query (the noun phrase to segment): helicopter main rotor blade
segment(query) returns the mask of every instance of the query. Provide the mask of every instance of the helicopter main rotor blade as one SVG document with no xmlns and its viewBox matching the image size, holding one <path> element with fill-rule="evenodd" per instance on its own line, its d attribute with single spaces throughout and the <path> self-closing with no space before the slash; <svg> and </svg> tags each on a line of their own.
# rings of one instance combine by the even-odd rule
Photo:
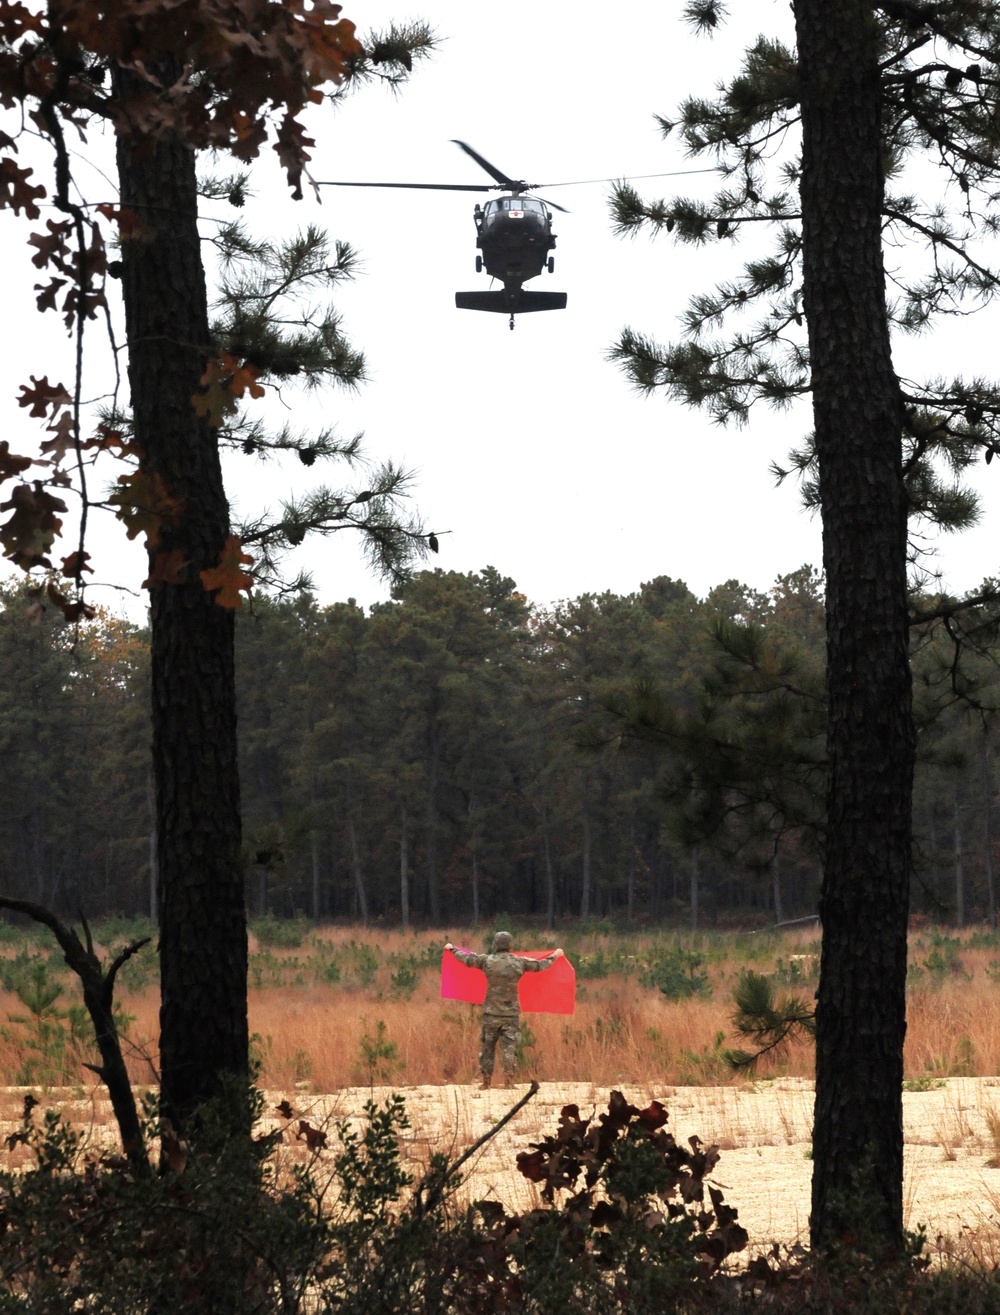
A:
<svg viewBox="0 0 1000 1315">
<path fill-rule="evenodd" d="M 569 209 L 544 197 L 540 197 L 536 199 L 540 199 L 548 206 L 563 213 L 572 213 Z"/>
<path fill-rule="evenodd" d="M 435 184 L 413 183 L 363 182 L 351 182 L 336 180 L 322 180 L 316 182 L 317 186 L 369 187 L 388 188 L 397 188 L 427 190 L 446 190 L 470 192 L 489 192 L 497 190 L 495 185 L 479 184 Z"/>
<path fill-rule="evenodd" d="M 456 144 L 485 170 L 502 187 L 517 191 L 526 189 L 527 185 L 523 180 L 514 180 L 504 174 L 466 143 L 457 139 L 450 139 Z"/>
</svg>

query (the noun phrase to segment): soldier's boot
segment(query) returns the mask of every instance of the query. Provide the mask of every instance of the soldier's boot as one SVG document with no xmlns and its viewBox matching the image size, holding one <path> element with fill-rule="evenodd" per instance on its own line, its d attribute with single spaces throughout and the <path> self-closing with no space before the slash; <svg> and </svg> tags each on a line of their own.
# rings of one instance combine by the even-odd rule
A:
<svg viewBox="0 0 1000 1315">
<path fill-rule="evenodd" d="M 514 1084 L 514 1072 L 511 1070 L 504 1070 L 504 1075 L 502 1084 L 504 1088 L 511 1088 Z"/>
<path fill-rule="evenodd" d="M 489 1090 L 491 1085 L 491 1074 L 483 1073 L 480 1086 L 480 1090 Z"/>
</svg>

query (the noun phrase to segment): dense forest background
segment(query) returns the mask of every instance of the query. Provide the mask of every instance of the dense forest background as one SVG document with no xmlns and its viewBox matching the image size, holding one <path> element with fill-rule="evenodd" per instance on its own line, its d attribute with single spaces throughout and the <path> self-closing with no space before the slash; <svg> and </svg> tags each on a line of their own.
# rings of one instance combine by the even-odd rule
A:
<svg viewBox="0 0 1000 1315">
<path fill-rule="evenodd" d="M 501 917 L 681 923 L 780 922 L 816 912 L 825 799 L 822 580 L 805 566 L 761 594 L 731 579 L 698 599 L 682 582 L 659 576 L 628 596 L 588 594 L 544 610 L 533 606 L 493 567 L 474 575 L 424 571 L 367 614 L 351 601 L 321 608 L 308 593 L 277 601 L 260 596 L 237 617 L 238 690 L 247 893 L 251 913 L 402 924 L 467 922 Z M 148 635 L 106 613 L 76 629 L 11 581 L 0 590 L 0 890 L 76 914 L 148 913 L 155 908 L 156 854 L 151 832 Z M 995 922 L 993 808 L 997 787 L 993 706 L 1000 706 L 1000 681 L 990 649 L 967 643 L 959 665 L 947 626 L 915 629 L 913 653 L 921 752 L 915 795 L 914 909 L 960 925 L 977 917 Z M 940 598 L 917 600 L 927 613 L 940 611 Z"/>
</svg>

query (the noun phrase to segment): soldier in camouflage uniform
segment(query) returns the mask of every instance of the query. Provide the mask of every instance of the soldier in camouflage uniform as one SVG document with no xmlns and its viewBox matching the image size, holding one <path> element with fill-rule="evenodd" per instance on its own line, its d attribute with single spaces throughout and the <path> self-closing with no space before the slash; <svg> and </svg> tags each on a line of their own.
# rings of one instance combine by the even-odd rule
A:
<svg viewBox="0 0 1000 1315">
<path fill-rule="evenodd" d="M 516 1049 L 520 1039 L 518 983 L 524 972 L 544 971 L 564 955 L 561 948 L 539 961 L 515 956 L 510 952 L 513 941 L 510 932 L 500 931 L 494 938 L 492 952 L 488 954 L 459 950 L 450 943 L 444 947 L 466 966 L 482 969 L 487 977 L 487 994 L 484 1000 L 479 1058 L 483 1089 L 489 1089 L 493 1071 L 496 1045 L 500 1043 L 505 1085 L 511 1085 L 516 1065 Z"/>
</svg>

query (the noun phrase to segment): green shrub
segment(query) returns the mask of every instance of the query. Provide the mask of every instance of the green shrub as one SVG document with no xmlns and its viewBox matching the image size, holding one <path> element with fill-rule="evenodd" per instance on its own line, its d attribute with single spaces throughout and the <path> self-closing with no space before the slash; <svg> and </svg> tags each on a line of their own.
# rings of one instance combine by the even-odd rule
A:
<svg viewBox="0 0 1000 1315">
<path fill-rule="evenodd" d="M 279 988 L 287 984 L 290 976 L 298 984 L 302 984 L 301 963 L 297 957 L 281 956 L 275 954 L 272 949 L 265 947 L 250 954 L 248 962 L 248 971 L 250 984 L 254 989 Z"/>
<path fill-rule="evenodd" d="M 410 999 L 417 986 L 419 979 L 418 969 L 414 963 L 404 960 L 390 973 L 390 984 L 393 995 L 405 999 Z"/>
<path fill-rule="evenodd" d="M 0 945 L 22 945 L 26 939 L 31 938 L 26 934 L 26 930 L 10 922 L 5 917 L 0 917 Z"/>
<path fill-rule="evenodd" d="M 385 1021 L 378 1019 L 375 1034 L 363 1033 L 359 1045 L 360 1054 L 359 1067 L 365 1072 L 369 1087 L 374 1086 L 376 1081 L 383 1082 L 390 1082 L 404 1066 L 398 1055 L 398 1043 L 389 1040 Z"/>
<path fill-rule="evenodd" d="M 308 920 L 302 917 L 291 919 L 280 919 L 272 914 L 267 914 L 249 921 L 250 929 L 260 946 L 281 949 L 293 949 L 300 948 L 310 928 Z"/>
<path fill-rule="evenodd" d="M 371 988 L 380 964 L 380 953 L 366 942 L 356 943 L 352 940 L 348 946 L 352 962 L 352 969 L 358 985 L 363 989 Z"/>
<path fill-rule="evenodd" d="M 27 1012 L 10 1014 L 10 1024 L 0 1029 L 0 1036 L 14 1047 L 21 1061 L 13 1079 L 17 1085 L 44 1086 L 60 1085 L 77 1078 L 81 1061 L 89 1058 L 88 1048 L 93 1041 L 93 1028 L 85 1007 L 78 1003 L 62 1009 L 57 1003 L 65 987 L 50 974 L 46 960 L 36 957 L 18 981 L 14 991 Z"/>
<path fill-rule="evenodd" d="M 340 983 L 342 976 L 342 970 L 339 958 L 331 951 L 323 948 L 320 953 L 310 960 L 313 966 L 313 976 L 318 983 L 333 986 Z"/>
<path fill-rule="evenodd" d="M 128 944 L 147 938 L 155 938 L 157 928 L 149 918 L 140 916 L 125 916 L 117 915 L 102 918 L 93 925 L 93 938 L 96 943 L 110 948 L 115 943 Z"/>
<path fill-rule="evenodd" d="M 654 958 L 650 959 L 640 970 L 639 979 L 643 986 L 656 988 L 669 1000 L 683 1000 L 695 995 L 710 996 L 711 992 L 707 975 L 702 969 L 704 956 L 677 946 L 664 949 Z"/>
<path fill-rule="evenodd" d="M 596 951 L 589 954 L 580 954 L 575 961 L 575 972 L 579 980 L 599 980 L 609 976 L 618 969 L 617 956 L 606 954 L 603 948 L 599 947 Z"/>
<path fill-rule="evenodd" d="M 942 1088 L 946 1085 L 944 1079 L 927 1074 L 923 1074 L 913 1078 L 904 1079 L 902 1086 L 903 1091 L 907 1093 L 924 1093 Z"/>
<path fill-rule="evenodd" d="M 23 946 L 13 958 L 0 957 L 0 984 L 5 990 L 16 993 L 25 984 L 30 981 L 36 965 L 42 964 L 46 972 L 57 971 L 49 968 L 49 955 L 45 953 L 36 953 Z"/>
</svg>

